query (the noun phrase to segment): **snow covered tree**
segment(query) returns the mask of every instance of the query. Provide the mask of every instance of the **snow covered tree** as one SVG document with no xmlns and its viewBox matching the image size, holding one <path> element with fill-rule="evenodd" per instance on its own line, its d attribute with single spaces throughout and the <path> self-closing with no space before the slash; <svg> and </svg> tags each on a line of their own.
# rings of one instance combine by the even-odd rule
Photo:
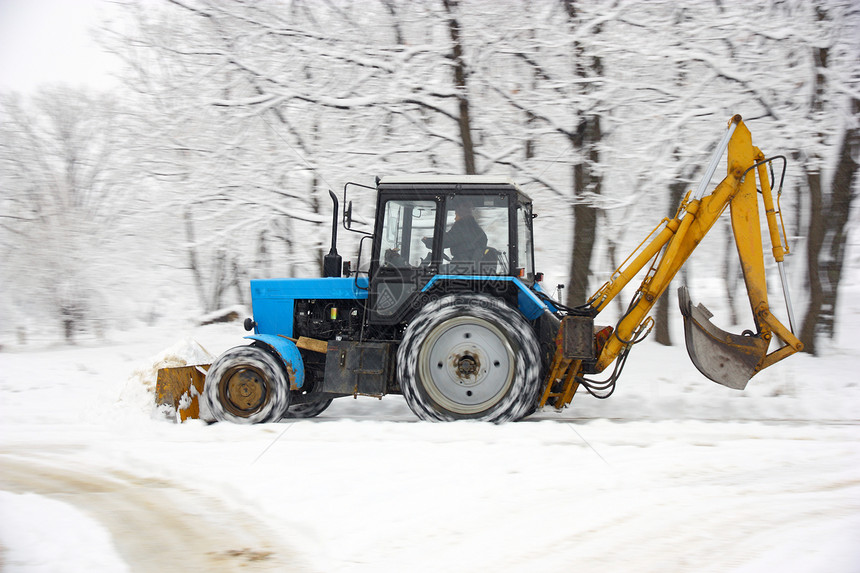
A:
<svg viewBox="0 0 860 573">
<path fill-rule="evenodd" d="M 128 174 L 121 159 L 120 143 L 127 136 L 114 103 L 109 98 L 63 87 L 43 88 L 29 101 L 10 93 L 0 97 L 0 175 L 3 189 L 0 213 L 0 237 L 3 291 L 14 300 L 10 303 L 20 314 L 12 320 L 24 321 L 50 317 L 70 342 L 80 331 L 100 328 L 100 312 L 105 308 L 104 273 L 113 266 L 104 249 L 112 243 L 128 210 Z"/>
<path fill-rule="evenodd" d="M 324 83 L 308 64 L 285 68 L 281 57 L 294 37 L 260 5 L 172 2 L 156 11 L 131 3 L 132 28 L 116 30 L 114 49 L 128 60 L 128 83 L 139 95 L 141 118 L 146 129 L 135 144 L 144 159 L 145 173 L 159 182 L 166 197 L 162 211 L 182 213 L 177 225 L 186 239 L 182 244 L 202 309 L 208 312 L 228 303 L 224 296 L 233 288 L 239 303 L 244 301 L 245 278 L 263 271 L 286 275 L 317 273 L 328 215 L 321 213 L 319 170 L 314 167 L 317 121 L 310 105 L 280 106 L 268 89 L 272 84 L 295 85 Z M 280 253 L 281 264 L 271 267 L 271 253 Z M 260 269 L 255 264 L 265 252 L 269 263 Z"/>
<path fill-rule="evenodd" d="M 400 172 L 510 174 L 523 184 L 546 216 L 536 220 L 539 247 L 546 233 L 563 233 L 547 250 L 567 259 L 568 304 L 580 304 L 606 276 L 591 259 L 631 249 L 651 227 L 652 218 L 640 215 L 673 211 L 682 192 L 691 187 L 717 136 L 713 127 L 737 112 L 754 125 L 755 141 L 769 153 L 785 152 L 812 170 L 826 164 L 838 141 L 846 142 L 842 156 L 851 158 L 851 116 L 830 105 L 814 111 L 812 48 L 834 44 L 828 49 L 821 101 L 852 93 L 851 42 L 854 13 L 849 3 L 762 0 L 749 4 L 702 2 L 693 7 L 672 2 L 549 0 L 500 4 L 488 0 L 416 2 L 394 0 L 344 3 L 171 0 L 156 10 L 129 3 L 133 26 L 116 32 L 149 127 L 140 139 L 148 173 L 163 183 L 170 198 L 164 207 L 188 214 L 184 246 L 206 309 L 218 304 L 233 287 L 229 275 L 244 277 L 258 274 L 315 275 L 328 242 L 328 191 L 352 179 L 369 184 L 373 175 Z M 725 273 L 729 301 L 739 286 L 735 273 Z M 371 218 L 372 201 L 363 198 L 355 203 L 366 220 Z M 730 230 L 723 224 L 713 231 L 721 250 Z M 787 187 L 809 179 L 792 166 Z M 660 320 L 662 342 L 669 342 L 665 320 Z M 790 199 L 785 211 L 808 208 Z M 841 237 L 836 228 L 822 235 Z"/>
<path fill-rule="evenodd" d="M 814 132 L 820 144 L 815 147 L 798 150 L 795 155 L 801 160 L 810 200 L 807 246 L 807 264 L 810 298 L 800 334 L 808 352 L 817 353 L 817 334 L 832 338 L 836 331 L 835 322 L 838 293 L 844 261 L 849 219 L 858 181 L 857 173 L 860 154 L 860 39 L 860 9 L 856 5 L 821 2 L 814 6 L 815 21 L 820 27 L 816 42 L 808 47 L 812 66 L 808 94 L 807 120 L 819 128 Z"/>
<path fill-rule="evenodd" d="M 810 229 L 794 228 L 795 236 L 806 237 L 810 298 L 802 339 L 810 350 L 815 342 L 811 329 L 827 329 L 834 302 L 825 302 L 825 292 L 835 296 L 840 264 L 839 248 L 822 247 L 825 235 L 840 244 L 845 226 L 834 210 L 848 217 L 852 192 L 835 189 L 850 189 L 857 164 L 851 162 L 852 126 L 858 125 L 851 101 L 858 82 L 857 8 L 846 2 L 761 2 L 743 4 L 701 3 L 692 11 L 688 6 L 657 2 L 627 4 L 617 29 L 624 29 L 629 47 L 610 58 L 610 74 L 623 69 L 627 85 L 622 90 L 635 90 L 641 97 L 624 98 L 633 114 L 614 114 L 614 120 L 628 138 L 645 119 L 660 117 L 659 132 L 653 124 L 648 127 L 655 156 L 650 164 L 641 156 L 629 162 L 635 170 L 645 166 L 656 176 L 668 182 L 670 189 L 695 177 L 690 167 L 703 160 L 709 142 L 700 135 L 711 133 L 714 122 L 740 112 L 753 129 L 756 144 L 771 156 L 781 153 L 794 160 L 787 173 L 785 188 L 791 192 L 783 206 L 787 222 L 793 221 L 791 211 L 808 213 Z M 726 290 L 733 313 L 732 296 L 739 285 L 736 272 L 725 272 Z M 832 172 L 835 187 L 821 191 L 822 175 L 827 182 Z M 819 252 L 834 253 L 823 256 L 830 261 L 818 268 Z M 726 223 L 715 229 L 714 235 L 727 234 Z M 807 300 L 802 296 L 794 298 L 802 309 Z M 824 321 L 815 314 L 817 308 L 824 308 Z M 622 142 L 612 146 L 617 159 Z M 696 269 L 695 262 L 684 269 Z M 837 150 L 839 141 L 846 145 Z"/>
</svg>

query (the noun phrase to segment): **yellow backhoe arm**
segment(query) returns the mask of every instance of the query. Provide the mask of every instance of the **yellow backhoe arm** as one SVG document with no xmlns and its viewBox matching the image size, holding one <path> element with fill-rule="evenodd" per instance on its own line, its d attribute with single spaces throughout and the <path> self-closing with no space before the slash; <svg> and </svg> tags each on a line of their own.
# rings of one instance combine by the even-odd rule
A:
<svg viewBox="0 0 860 573">
<path fill-rule="evenodd" d="M 710 323 L 710 312 L 701 305 L 694 307 L 685 288 L 680 289 L 679 296 L 685 320 L 686 339 L 689 353 L 699 370 L 714 381 L 741 390 L 755 373 L 802 349 L 802 345 L 792 332 L 793 321 L 785 276 L 782 266 L 785 249 L 781 241 L 771 185 L 767 176 L 764 154 L 752 144 L 751 136 L 740 116 L 734 116 L 708 167 L 705 177 L 695 192 L 685 197 L 673 218 L 664 220 L 589 300 L 587 306 L 594 315 L 604 309 L 650 261 L 651 265 L 626 312 L 592 363 L 578 355 L 565 355 L 563 341 L 575 328 L 570 316 L 563 321 L 557 344 L 558 349 L 549 374 L 540 406 L 550 403 L 560 409 L 568 404 L 580 383 L 608 387 L 606 381 L 596 383 L 585 378 L 586 373 L 600 373 L 628 351 L 653 323 L 648 314 L 657 300 L 668 287 L 672 279 L 726 208 L 730 205 L 732 225 L 757 332 L 737 335 L 726 333 Z M 774 260 L 779 266 L 792 328 L 787 328 L 771 313 L 768 302 L 756 183 L 756 169 L 759 177 Z M 728 153 L 728 174 L 709 195 L 705 195 L 705 190 L 726 149 Z M 767 354 L 774 333 L 785 345 Z"/>
</svg>

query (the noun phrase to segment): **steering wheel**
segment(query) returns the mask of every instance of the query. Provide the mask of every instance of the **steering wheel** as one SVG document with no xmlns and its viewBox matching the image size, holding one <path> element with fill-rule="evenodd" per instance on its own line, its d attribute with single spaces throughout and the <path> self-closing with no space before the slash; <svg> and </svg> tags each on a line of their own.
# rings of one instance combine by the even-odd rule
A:
<svg viewBox="0 0 860 573">
<path fill-rule="evenodd" d="M 384 254 L 384 264 L 392 266 L 406 266 L 407 262 L 397 249 L 387 249 Z"/>
</svg>

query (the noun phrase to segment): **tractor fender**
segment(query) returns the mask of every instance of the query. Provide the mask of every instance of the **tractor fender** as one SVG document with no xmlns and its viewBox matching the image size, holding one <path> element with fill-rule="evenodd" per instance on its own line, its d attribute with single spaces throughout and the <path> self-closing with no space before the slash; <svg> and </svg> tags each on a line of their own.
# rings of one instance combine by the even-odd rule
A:
<svg viewBox="0 0 860 573">
<path fill-rule="evenodd" d="M 304 381 L 304 366 L 302 357 L 299 350 L 293 341 L 286 338 L 274 335 L 263 334 L 249 335 L 244 338 L 253 340 L 266 346 L 272 350 L 276 356 L 280 358 L 284 366 L 290 385 L 290 390 L 297 390 L 302 388 Z"/>
<path fill-rule="evenodd" d="M 434 275 L 422 289 L 422 292 L 426 292 L 432 288 L 436 282 L 443 283 L 446 281 L 455 281 L 458 283 L 465 281 L 473 281 L 477 282 L 490 280 L 510 282 L 518 288 L 518 305 L 520 313 L 528 320 L 534 320 L 540 317 L 548 308 L 547 304 L 537 297 L 533 291 L 516 277 L 506 276 L 464 275 Z"/>
</svg>

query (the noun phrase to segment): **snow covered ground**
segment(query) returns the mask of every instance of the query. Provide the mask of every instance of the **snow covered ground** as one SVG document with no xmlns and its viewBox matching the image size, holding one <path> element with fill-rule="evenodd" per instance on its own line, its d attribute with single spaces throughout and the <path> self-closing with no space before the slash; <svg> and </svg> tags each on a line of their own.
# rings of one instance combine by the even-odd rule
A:
<svg viewBox="0 0 860 573">
<path fill-rule="evenodd" d="M 0 354 L 0 542 L 3 571 L 386 571 L 625 571 L 860 572 L 860 359 L 855 338 L 860 331 L 860 288 L 843 294 L 854 305 L 842 312 L 840 337 L 821 357 L 795 356 L 752 379 L 746 391 L 736 392 L 705 380 L 690 363 L 682 346 L 663 348 L 648 340 L 633 351 L 616 394 L 603 402 L 582 394 L 564 413 L 542 412 L 523 422 L 498 426 L 480 423 L 435 424 L 418 422 L 398 397 L 342 399 L 317 419 L 255 426 L 167 422 L 154 415 L 152 390 L 155 358 L 169 346 L 182 349 L 192 337 L 214 354 L 242 343 L 239 323 L 183 329 L 138 329 L 114 335 L 110 342 L 38 348 L 7 346 Z"/>
</svg>

